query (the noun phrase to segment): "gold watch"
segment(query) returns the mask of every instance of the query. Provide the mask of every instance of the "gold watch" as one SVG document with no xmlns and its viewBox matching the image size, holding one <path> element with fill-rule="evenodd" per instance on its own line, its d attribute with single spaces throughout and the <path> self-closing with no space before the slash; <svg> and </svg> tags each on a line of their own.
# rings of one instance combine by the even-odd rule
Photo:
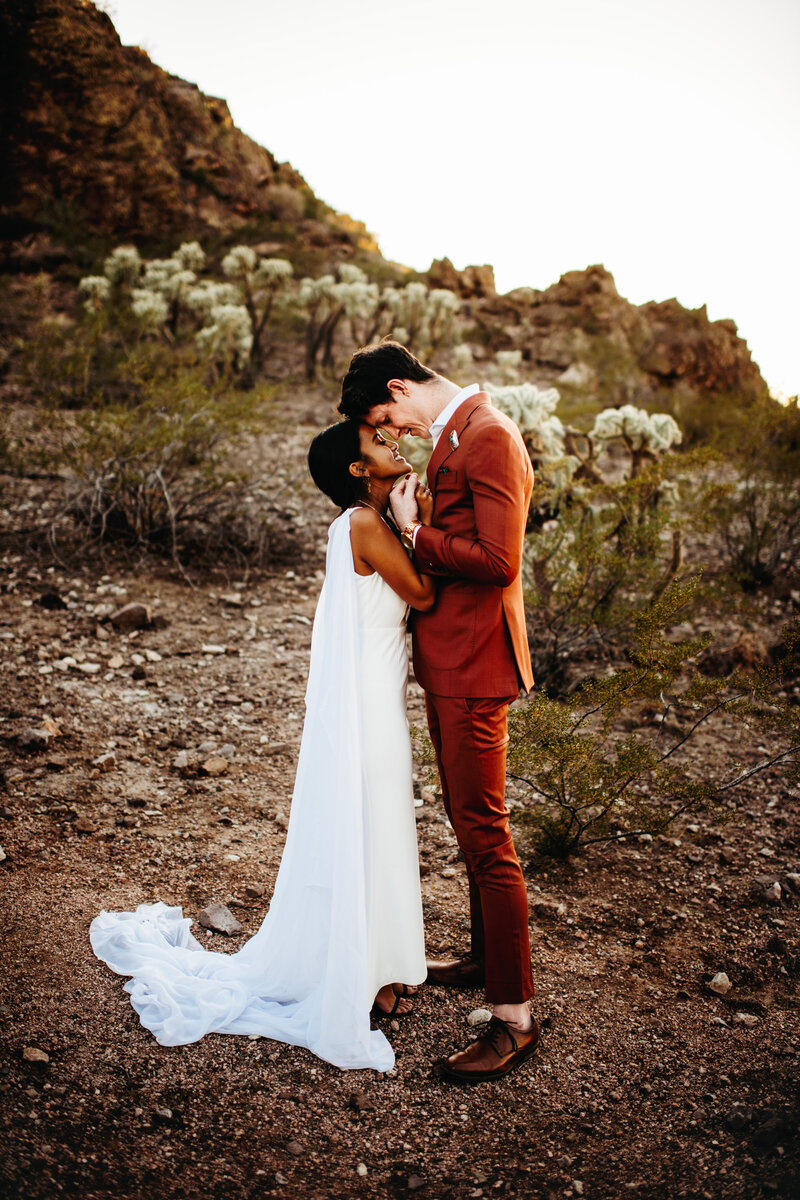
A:
<svg viewBox="0 0 800 1200">
<path fill-rule="evenodd" d="M 415 530 L 420 527 L 422 523 L 414 519 L 406 525 L 401 532 L 401 541 L 409 550 L 413 549 L 413 539 Z"/>
</svg>

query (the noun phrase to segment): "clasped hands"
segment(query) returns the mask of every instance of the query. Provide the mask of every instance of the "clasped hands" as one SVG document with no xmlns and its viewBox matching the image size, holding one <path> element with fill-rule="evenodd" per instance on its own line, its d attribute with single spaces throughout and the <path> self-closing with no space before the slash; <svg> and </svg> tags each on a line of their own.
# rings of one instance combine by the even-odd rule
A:
<svg viewBox="0 0 800 1200">
<path fill-rule="evenodd" d="M 410 523 L 416 521 L 430 526 L 433 513 L 433 498 L 429 488 L 421 483 L 415 471 L 401 479 L 391 492 L 389 497 L 392 514 L 399 529 L 403 530 Z"/>
</svg>

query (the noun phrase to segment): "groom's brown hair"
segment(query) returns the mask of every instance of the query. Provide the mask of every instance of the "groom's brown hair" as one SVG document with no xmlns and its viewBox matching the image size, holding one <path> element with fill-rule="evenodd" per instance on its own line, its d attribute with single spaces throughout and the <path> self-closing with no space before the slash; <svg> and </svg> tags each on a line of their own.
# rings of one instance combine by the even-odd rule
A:
<svg viewBox="0 0 800 1200">
<path fill-rule="evenodd" d="M 389 381 L 395 379 L 425 382 L 436 377 L 436 373 L 424 365 L 405 347 L 396 341 L 386 340 L 379 344 L 361 349 L 354 354 L 342 383 L 342 393 L 338 411 L 348 418 L 360 420 L 375 406 L 393 400 L 387 386 Z"/>
</svg>

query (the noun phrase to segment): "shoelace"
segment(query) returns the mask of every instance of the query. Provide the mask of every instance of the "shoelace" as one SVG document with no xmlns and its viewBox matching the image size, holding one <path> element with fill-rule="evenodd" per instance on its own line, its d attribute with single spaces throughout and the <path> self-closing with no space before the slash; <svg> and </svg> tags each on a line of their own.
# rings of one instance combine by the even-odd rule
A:
<svg viewBox="0 0 800 1200">
<path fill-rule="evenodd" d="M 486 1041 L 499 1058 L 507 1056 L 500 1050 L 498 1045 L 501 1034 L 505 1033 L 511 1039 L 511 1051 L 505 1053 L 516 1052 L 518 1045 L 513 1033 L 506 1023 L 493 1015 L 486 1024 L 485 1028 L 478 1033 L 478 1040 Z"/>
</svg>

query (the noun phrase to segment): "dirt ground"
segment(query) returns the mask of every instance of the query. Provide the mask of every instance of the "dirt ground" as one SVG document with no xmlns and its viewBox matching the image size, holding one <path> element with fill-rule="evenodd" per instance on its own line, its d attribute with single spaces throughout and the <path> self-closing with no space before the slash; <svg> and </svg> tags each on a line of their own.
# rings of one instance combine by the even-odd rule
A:
<svg viewBox="0 0 800 1200">
<path fill-rule="evenodd" d="M 263 1040 L 211 1035 L 198 1044 L 165 1050 L 139 1024 L 118 978 L 93 957 L 87 936 L 95 914 L 163 899 L 193 917 L 214 899 L 228 903 L 244 930 L 230 937 L 193 927 L 204 945 L 233 950 L 257 929 L 269 904 L 288 819 L 315 600 L 321 583 L 328 508 L 306 493 L 293 501 L 302 550 L 295 565 L 253 579 L 229 577 L 191 588 L 172 573 L 86 556 L 70 566 L 53 565 L 16 544 L 4 555 L 0 618 L 3 726 L 0 734 L 2 881 L 0 1080 L 5 1194 L 30 1200 L 62 1194 L 91 1198 L 430 1197 L 750 1198 L 800 1195 L 800 999 L 800 818 L 796 796 L 776 773 L 757 776 L 733 798 L 727 825 L 689 819 L 665 837 L 588 851 L 568 865 L 539 864 L 528 877 L 537 1010 L 548 1026 L 538 1058 L 506 1080 L 467 1090 L 440 1081 L 434 1062 L 470 1038 L 467 1015 L 482 1004 L 482 995 L 423 988 L 411 1016 L 387 1030 L 398 1058 L 391 1073 L 341 1072 L 304 1051 Z M 421 798 L 417 813 L 428 949 L 434 955 L 465 949 L 468 933 L 463 867 L 439 802 Z M 6 532 L 26 509 L 47 515 L 47 482 L 4 480 Z M 103 619 L 126 602 L 148 603 L 155 619 L 150 629 L 120 632 Z M 742 753 L 722 723 L 705 745 L 711 762 Z M 409 718 L 424 722 L 421 691 L 411 683 Z M 305 426 L 292 435 L 294 461 L 314 430 Z M 721 971 L 733 984 L 723 997 L 707 985 Z M 67 607 L 44 608 L 38 600 L 56 592 Z"/>
</svg>

